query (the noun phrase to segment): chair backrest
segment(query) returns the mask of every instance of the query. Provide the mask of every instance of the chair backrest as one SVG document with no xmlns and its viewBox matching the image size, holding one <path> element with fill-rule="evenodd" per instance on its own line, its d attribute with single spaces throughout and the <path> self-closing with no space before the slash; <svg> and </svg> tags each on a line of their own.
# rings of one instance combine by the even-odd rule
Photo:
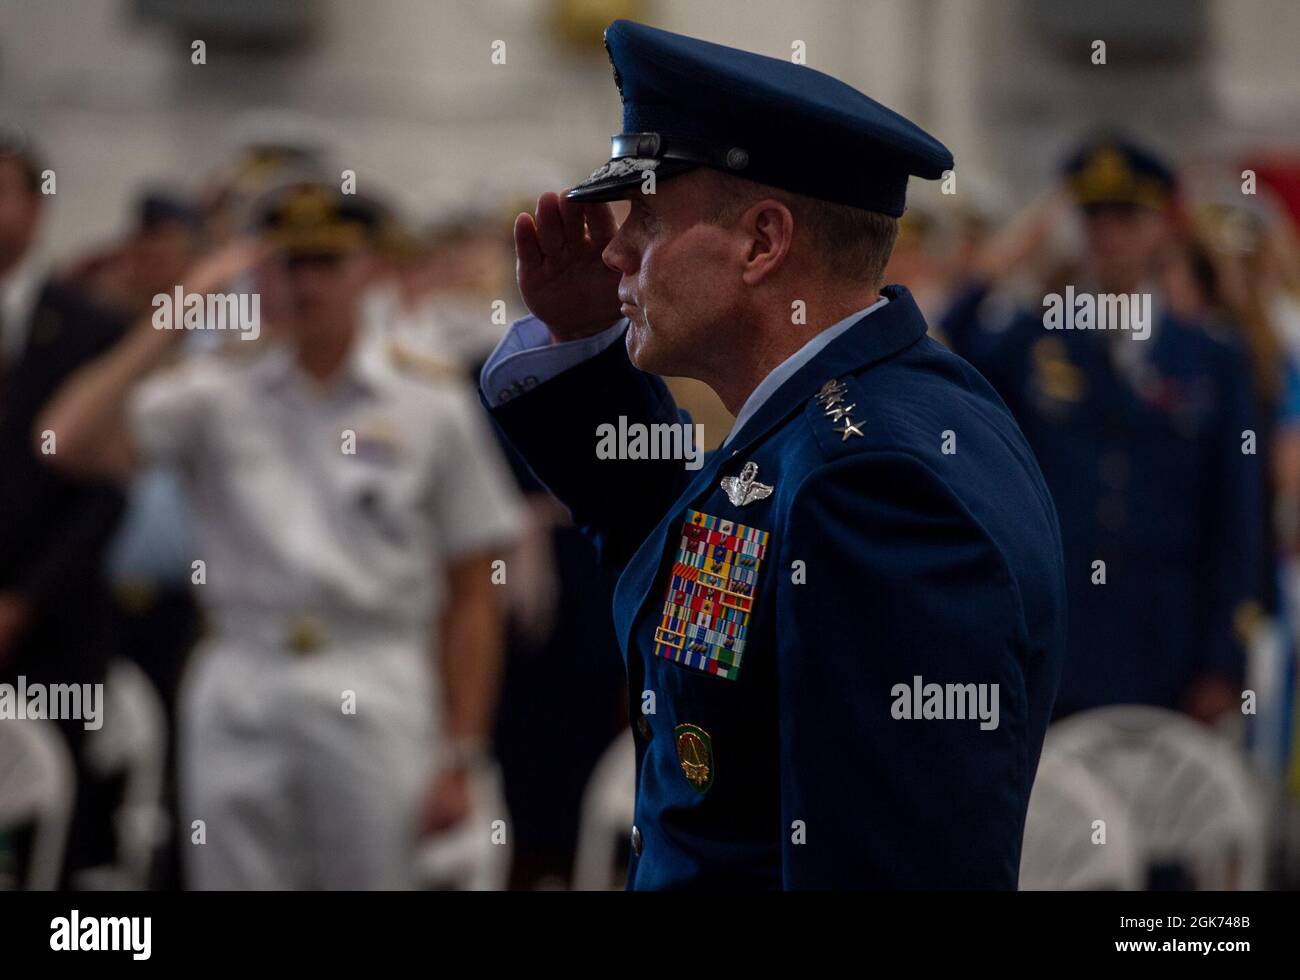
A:
<svg viewBox="0 0 1300 980">
<path fill-rule="evenodd" d="M 154 855 L 169 826 L 160 804 L 165 770 L 167 729 L 164 706 L 151 681 L 135 663 L 121 659 L 111 662 L 104 683 L 103 725 L 100 730 L 88 733 L 85 752 L 88 763 L 100 777 L 125 775 L 122 804 L 115 816 L 117 855 L 111 874 L 120 887 L 145 888 Z"/>
<path fill-rule="evenodd" d="M 48 721 L 28 719 L 0 720 L 0 830 L 35 824 L 35 832 L 32 849 L 22 883 L 29 890 L 52 890 L 59 886 L 75 795 L 74 763 L 62 736 L 55 725 Z"/>
<path fill-rule="evenodd" d="M 1293 642 L 1284 623 L 1274 618 L 1266 618 L 1253 628 L 1251 641 L 1247 647 L 1247 671 L 1244 689 L 1255 693 L 1254 715 L 1235 715 L 1236 729 L 1246 742 L 1252 770 L 1270 782 L 1273 793 L 1281 793 L 1290 757 L 1292 722 L 1292 682 Z"/>
<path fill-rule="evenodd" d="M 1041 759 L 1030 800 L 1023 843 L 1019 885 L 1022 890 L 1137 890 L 1143 887 L 1145 870 L 1140 846 L 1127 804 L 1115 796 L 1078 758 L 1045 750 Z"/>
<path fill-rule="evenodd" d="M 1076 760 L 1127 805 L 1145 864 L 1177 862 L 1192 870 L 1200 888 L 1263 888 L 1266 867 L 1268 818 L 1264 796 L 1238 750 L 1213 731 L 1183 715 L 1156 707 L 1126 705 L 1100 708 L 1066 718 L 1049 729 L 1043 755 L 1054 754 Z"/>
<path fill-rule="evenodd" d="M 573 878 L 573 889 L 578 890 L 608 890 L 615 887 L 617 871 L 615 866 L 620 842 L 627 840 L 632 824 L 635 808 L 635 744 L 630 727 L 615 739 L 601 756 L 593 770 L 583 797 Z"/>
</svg>

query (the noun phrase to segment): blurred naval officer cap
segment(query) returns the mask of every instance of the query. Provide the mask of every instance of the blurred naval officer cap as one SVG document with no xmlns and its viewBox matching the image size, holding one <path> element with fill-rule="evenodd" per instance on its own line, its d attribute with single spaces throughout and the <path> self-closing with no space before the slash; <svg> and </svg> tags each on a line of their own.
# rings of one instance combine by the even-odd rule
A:
<svg viewBox="0 0 1300 980">
<path fill-rule="evenodd" d="M 1067 158 L 1062 169 L 1069 192 L 1076 204 L 1082 207 L 1101 205 L 1127 205 L 1162 210 L 1172 202 L 1176 187 L 1176 180 L 1173 169 L 1153 150 L 1125 135 L 1112 133 L 1098 133 L 1084 140 Z"/>
<path fill-rule="evenodd" d="M 313 182 L 300 182 L 275 190 L 264 200 L 258 210 L 255 226 L 273 244 L 291 256 L 340 256 L 377 243 L 385 222 L 386 210 L 376 202 L 362 196 L 343 194 L 335 185 Z"/>
</svg>

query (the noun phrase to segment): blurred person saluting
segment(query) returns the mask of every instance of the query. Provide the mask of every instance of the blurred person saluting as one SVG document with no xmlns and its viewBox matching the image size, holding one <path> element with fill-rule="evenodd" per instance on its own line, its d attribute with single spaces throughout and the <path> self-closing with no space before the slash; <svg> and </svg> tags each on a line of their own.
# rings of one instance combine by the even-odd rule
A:
<svg viewBox="0 0 1300 980">
<path fill-rule="evenodd" d="M 1153 152 L 1125 138 L 1106 135 L 1085 142 L 1064 165 L 1064 189 L 1055 189 L 986 247 L 977 262 L 979 274 L 948 311 L 941 324 L 953 349 L 972 361 L 999 390 L 1032 445 L 1060 511 L 1069 589 L 1069 649 L 1055 711 L 1058 716 L 1101 705 L 1132 702 L 1180 709 L 1208 722 L 1239 706 L 1250 629 L 1258 616 L 1264 553 L 1264 466 L 1249 362 L 1229 331 L 1177 315 L 1156 280 L 1174 229 L 1175 176 Z M 990 294 L 1028 264 L 1068 205 L 1078 210 L 1086 248 L 1082 266 L 1039 289 L 1039 308 L 1006 307 Z M 1122 321 L 1110 297 L 1126 297 L 1128 320 Z M 1048 315 L 1058 299 L 1064 314 L 1059 323 Z"/>
<path fill-rule="evenodd" d="M 485 758 L 497 684 L 500 632 L 489 565 L 512 540 L 518 521 L 515 494 L 467 387 L 395 356 L 385 338 L 363 332 L 356 303 L 370 277 L 375 211 L 325 184 L 302 183 L 277 191 L 257 219 L 270 252 L 257 266 L 258 282 L 286 317 L 257 339 L 159 371 L 181 332 L 142 323 L 120 346 L 73 378 L 50 407 L 42 424 L 60 434 L 59 463 L 75 472 L 123 474 L 148 461 L 177 463 L 191 487 L 204 582 L 198 591 L 212 630 L 195 655 L 180 702 L 182 825 L 188 835 L 202 819 L 207 842 L 190 847 L 192 885 L 202 888 L 400 888 L 415 885 L 412 857 L 420 833 L 449 829 L 470 813 L 470 774 Z M 234 242 L 201 262 L 183 282 L 184 293 L 206 295 L 247 271 L 256 251 L 250 242 Z"/>
</svg>

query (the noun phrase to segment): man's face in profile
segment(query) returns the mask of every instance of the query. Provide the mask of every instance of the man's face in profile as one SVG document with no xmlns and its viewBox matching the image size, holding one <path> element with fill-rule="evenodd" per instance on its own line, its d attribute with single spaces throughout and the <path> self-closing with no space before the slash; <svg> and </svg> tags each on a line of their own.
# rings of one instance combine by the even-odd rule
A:
<svg viewBox="0 0 1300 980">
<path fill-rule="evenodd" d="M 1133 204 L 1105 203 L 1084 206 L 1082 212 L 1088 259 L 1102 286 L 1111 291 L 1127 290 L 1152 273 L 1156 259 L 1165 237 L 1166 221 L 1160 212 Z"/>
<path fill-rule="evenodd" d="M 736 231 L 710 221 L 717 180 L 724 179 L 702 168 L 658 183 L 655 194 L 632 193 L 628 214 L 602 255 L 606 265 L 620 273 L 619 298 L 630 325 L 626 342 L 630 359 L 640 370 L 663 375 L 698 377 L 698 365 L 718 355 L 712 348 L 722 343 L 740 298 L 742 245 Z"/>
<path fill-rule="evenodd" d="M 39 220 L 41 196 L 32 190 L 23 166 L 16 158 L 0 156 L 0 265 L 8 265 L 22 255 L 32 243 Z"/>
<path fill-rule="evenodd" d="M 185 270 L 193 261 L 196 249 L 196 236 L 184 223 L 177 221 L 164 221 L 138 233 L 132 241 L 130 249 L 131 273 L 137 292 L 145 298 L 170 290 L 174 284 L 183 281 Z"/>
</svg>

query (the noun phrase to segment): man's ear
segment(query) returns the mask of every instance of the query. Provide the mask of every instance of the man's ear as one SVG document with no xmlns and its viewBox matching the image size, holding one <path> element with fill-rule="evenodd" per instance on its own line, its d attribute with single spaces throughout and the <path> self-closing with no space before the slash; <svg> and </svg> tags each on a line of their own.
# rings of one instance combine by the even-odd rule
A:
<svg viewBox="0 0 1300 980">
<path fill-rule="evenodd" d="M 752 205 L 741 218 L 741 226 L 749 237 L 749 246 L 744 262 L 742 278 L 748 286 L 758 285 L 773 275 L 784 265 L 793 242 L 794 230 L 794 219 L 790 210 L 784 203 L 772 198 L 766 198 Z"/>
</svg>

